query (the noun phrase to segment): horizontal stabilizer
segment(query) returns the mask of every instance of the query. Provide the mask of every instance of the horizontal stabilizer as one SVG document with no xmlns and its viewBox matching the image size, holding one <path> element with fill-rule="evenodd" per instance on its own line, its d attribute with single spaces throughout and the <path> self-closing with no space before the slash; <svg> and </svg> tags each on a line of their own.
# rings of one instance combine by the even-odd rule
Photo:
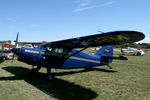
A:
<svg viewBox="0 0 150 100">
<path fill-rule="evenodd" d="M 128 58 L 122 55 L 118 56 L 101 56 L 104 58 L 116 60 L 128 60 Z"/>
</svg>

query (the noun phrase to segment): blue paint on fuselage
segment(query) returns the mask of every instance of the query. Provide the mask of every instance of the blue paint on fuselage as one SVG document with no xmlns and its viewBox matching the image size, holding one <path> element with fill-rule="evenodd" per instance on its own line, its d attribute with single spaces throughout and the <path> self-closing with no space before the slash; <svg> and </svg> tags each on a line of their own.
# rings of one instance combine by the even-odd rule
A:
<svg viewBox="0 0 150 100">
<path fill-rule="evenodd" d="M 79 53 L 73 56 L 68 58 L 62 66 L 61 68 L 78 68 L 85 67 L 96 66 L 100 65 L 100 58 L 102 57 L 96 57 L 98 56 L 88 54 L 83 52 L 79 52 Z M 73 51 L 73 53 L 77 52 L 79 50 L 76 49 L 71 50 Z"/>
<path fill-rule="evenodd" d="M 45 54 L 48 52 L 44 49 L 38 48 L 20 48 L 19 53 L 17 55 L 19 56 L 20 60 L 21 61 L 25 62 L 29 64 L 34 65 L 42 64 L 43 67 L 47 67 L 45 66 L 48 65 L 52 65 L 53 63 L 57 65 L 53 67 L 58 68 L 62 68 L 64 69 L 71 68 L 69 69 L 74 68 L 79 68 L 84 67 L 97 66 L 101 65 L 102 56 L 107 54 L 105 53 L 108 53 L 108 55 L 112 56 L 112 51 L 113 53 L 112 49 L 113 50 L 111 46 L 104 46 L 106 47 L 100 48 L 102 49 L 98 51 L 94 54 L 89 54 L 82 52 L 80 52 L 72 56 L 67 58 L 68 59 L 58 59 L 56 58 L 55 60 L 55 54 L 54 56 Z M 72 50 L 72 54 L 73 54 L 79 51 L 80 50 L 74 49 Z M 113 61 L 109 59 L 107 63 L 111 63 Z M 111 47 L 110 52 L 106 51 L 106 49 L 109 49 Z M 18 51 L 14 47 L 12 51 Z M 47 59 L 44 58 L 48 58 L 51 57 L 52 59 L 53 60 Z M 103 52 L 103 54 L 100 53 Z M 53 66 L 50 66 L 51 68 Z M 41 60 L 42 58 L 42 62 Z M 57 64 L 58 62 L 58 66 Z M 62 61 L 63 60 L 65 61 Z"/>
<path fill-rule="evenodd" d="M 22 61 L 30 64 L 34 63 L 33 64 L 37 65 L 43 56 L 43 55 L 46 50 L 42 49 L 34 48 L 21 48 L 20 53 L 18 55 L 21 60 Z"/>
<path fill-rule="evenodd" d="M 66 59 L 65 61 L 61 66 L 57 66 L 57 68 L 76 68 L 85 67 L 94 66 L 98 66 L 100 63 L 100 57 L 94 56 L 96 55 L 91 55 L 83 52 L 79 52 L 79 53 Z M 40 61 L 43 56 L 44 58 L 44 55 L 46 51 L 47 50 L 36 48 L 21 48 L 19 56 L 23 58 L 21 59 L 25 61 L 23 62 L 30 62 L 36 64 L 38 64 Z M 78 50 L 77 49 L 73 49 L 72 52 L 73 53 L 78 52 Z M 43 67 L 45 67 L 44 65 Z"/>
</svg>

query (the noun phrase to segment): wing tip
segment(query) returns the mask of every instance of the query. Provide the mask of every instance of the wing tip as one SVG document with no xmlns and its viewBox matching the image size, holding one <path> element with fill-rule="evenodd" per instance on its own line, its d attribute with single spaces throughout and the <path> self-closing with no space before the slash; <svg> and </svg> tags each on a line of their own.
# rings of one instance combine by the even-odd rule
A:
<svg viewBox="0 0 150 100">
<path fill-rule="evenodd" d="M 119 35 L 119 33 L 128 35 L 129 36 L 131 41 L 128 42 L 137 42 L 143 40 L 145 37 L 144 33 L 139 31 L 125 30 L 126 31 L 121 30 L 123 31 L 115 31 L 112 33 L 118 33 Z"/>
</svg>

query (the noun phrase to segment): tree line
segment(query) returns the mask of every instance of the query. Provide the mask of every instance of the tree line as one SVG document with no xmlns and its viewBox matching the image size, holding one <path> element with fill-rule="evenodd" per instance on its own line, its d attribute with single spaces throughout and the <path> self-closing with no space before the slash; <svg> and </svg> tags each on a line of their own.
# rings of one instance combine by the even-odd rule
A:
<svg viewBox="0 0 150 100">
<path fill-rule="evenodd" d="M 137 48 L 139 45 L 141 48 L 150 49 L 150 43 L 126 43 L 128 44 L 116 45 L 114 46 L 117 48 L 121 48 L 130 47 Z M 0 41 L 0 45 L 4 45 L 4 43 L 12 43 L 12 41 L 11 40 L 8 40 L 4 41 Z M 19 45 L 24 45 L 20 42 L 18 42 Z"/>
<path fill-rule="evenodd" d="M 140 47 L 141 48 L 150 49 L 150 43 L 126 43 L 128 44 L 116 45 L 114 46 L 117 48 L 121 48 L 130 47 L 135 48 Z"/>
</svg>

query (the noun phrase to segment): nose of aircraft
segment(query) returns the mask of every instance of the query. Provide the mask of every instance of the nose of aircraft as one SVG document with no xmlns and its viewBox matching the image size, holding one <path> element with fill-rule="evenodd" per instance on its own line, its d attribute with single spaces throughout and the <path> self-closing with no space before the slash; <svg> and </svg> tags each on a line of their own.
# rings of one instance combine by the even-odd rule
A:
<svg viewBox="0 0 150 100">
<path fill-rule="evenodd" d="M 15 53 L 17 52 L 17 48 L 12 48 L 11 51 Z"/>
</svg>

